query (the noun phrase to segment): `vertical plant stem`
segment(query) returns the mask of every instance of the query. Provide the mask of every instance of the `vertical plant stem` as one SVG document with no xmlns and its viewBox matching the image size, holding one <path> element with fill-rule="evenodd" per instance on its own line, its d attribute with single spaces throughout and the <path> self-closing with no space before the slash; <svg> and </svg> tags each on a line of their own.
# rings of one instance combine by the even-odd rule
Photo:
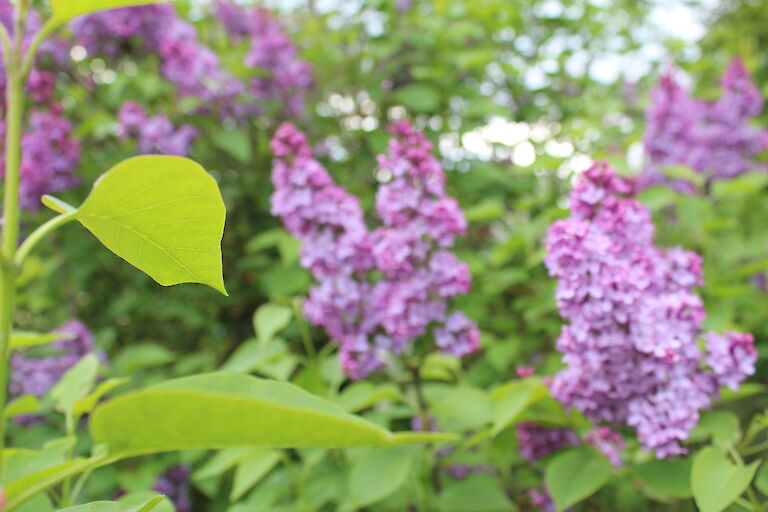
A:
<svg viewBox="0 0 768 512">
<path fill-rule="evenodd" d="M 3 202 L 3 219 L 2 242 L 0 246 L 0 264 L 3 270 L 0 288 L 0 469 L 2 465 L 2 451 L 5 446 L 5 408 L 7 400 L 9 369 L 9 346 L 14 318 L 17 268 L 14 261 L 19 239 L 19 195 L 23 109 L 23 90 L 25 78 L 21 68 L 21 57 L 23 49 L 23 37 L 28 9 L 28 0 L 16 0 L 14 16 L 14 41 L 11 54 L 6 56 L 7 88 L 5 164 L 5 178 Z"/>
</svg>

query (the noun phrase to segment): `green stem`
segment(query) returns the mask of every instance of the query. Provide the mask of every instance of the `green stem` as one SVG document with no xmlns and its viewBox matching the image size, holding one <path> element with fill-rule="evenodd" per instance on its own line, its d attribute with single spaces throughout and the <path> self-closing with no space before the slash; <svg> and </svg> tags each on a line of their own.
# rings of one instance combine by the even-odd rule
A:
<svg viewBox="0 0 768 512">
<path fill-rule="evenodd" d="M 22 67 L 22 75 L 27 76 L 33 67 L 35 58 L 40 45 L 50 34 L 58 28 L 58 24 L 49 20 L 37 33 L 32 41 L 26 54 L 24 57 Z"/>
<path fill-rule="evenodd" d="M 9 347 L 14 317 L 17 270 L 15 263 L 15 253 L 18 246 L 19 234 L 19 196 L 22 124 L 24 112 L 24 86 L 26 77 L 21 68 L 21 58 L 29 0 L 16 0 L 14 8 L 14 41 L 11 49 L 10 41 L 2 40 L 5 52 L 4 59 L 6 66 L 7 82 L 6 113 L 5 179 L 3 201 L 3 226 L 0 247 L 0 265 L 3 269 L 2 281 L 0 285 L 0 473 L 2 466 L 2 452 L 5 445 L 5 412 L 9 371 Z"/>
<path fill-rule="evenodd" d="M 51 219 L 39 227 L 24 241 L 16 252 L 15 257 L 15 264 L 20 267 L 33 248 L 47 235 L 63 225 L 75 219 L 75 213 L 68 213 L 62 214 Z"/>
<path fill-rule="evenodd" d="M 21 152 L 20 147 L 23 111 L 23 80 L 16 69 L 10 68 L 8 72 L 7 104 L 6 121 L 7 125 L 5 183 L 4 191 L 2 244 L 0 248 L 0 257 L 4 271 L 0 292 L 0 414 L 3 418 L 0 422 L 0 469 L 2 465 L 2 450 L 5 445 L 5 425 L 4 414 L 7 398 L 9 348 L 14 315 L 17 269 L 14 262 L 15 252 L 18 245 L 19 229 L 19 189 Z"/>
</svg>

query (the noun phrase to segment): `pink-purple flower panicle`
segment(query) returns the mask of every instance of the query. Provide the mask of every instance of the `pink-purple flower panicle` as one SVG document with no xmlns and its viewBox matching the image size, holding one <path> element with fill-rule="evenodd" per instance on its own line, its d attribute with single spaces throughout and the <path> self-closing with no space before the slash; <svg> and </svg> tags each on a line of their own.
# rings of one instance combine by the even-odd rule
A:
<svg viewBox="0 0 768 512">
<path fill-rule="evenodd" d="M 654 229 L 648 209 L 632 198 L 635 184 L 616 175 L 614 169 L 599 163 L 584 172 L 570 196 L 571 217 L 557 222 L 550 228 L 546 240 L 547 254 L 545 261 L 550 274 L 558 278 L 557 301 L 562 316 L 567 320 L 557 344 L 568 367 L 556 375 L 551 384 L 552 394 L 565 404 L 579 410 L 595 422 L 616 426 L 625 423 L 635 429 L 642 446 L 662 457 L 685 453 L 680 444 L 699 420 L 699 410 L 709 407 L 723 385 L 735 387 L 754 371 L 756 356 L 752 336 L 730 332 L 723 336 L 701 333 L 705 313 L 702 302 L 693 289 L 702 284 L 701 259 L 697 254 L 678 248 L 660 249 L 654 245 Z M 706 358 L 700 351 L 697 340 L 701 336 L 710 341 Z"/>
<path fill-rule="evenodd" d="M 760 165 L 755 159 L 756 155 L 768 148 L 768 131 L 751 126 L 750 121 L 762 111 L 763 99 L 740 59 L 733 59 L 720 82 L 722 93 L 720 99 L 710 102 L 694 98 L 679 84 L 671 72 L 665 75 L 651 93 L 652 105 L 646 116 L 647 125 L 644 143 L 650 162 L 640 179 L 642 186 L 667 183 L 681 191 L 694 192 L 695 188 L 690 182 L 680 179 L 671 179 L 664 176 L 663 171 L 666 166 L 684 165 L 703 175 L 708 181 L 735 177 L 746 172 L 759 169 Z"/>
<path fill-rule="evenodd" d="M 392 180 L 379 188 L 376 204 L 381 226 L 372 232 L 368 229 L 358 200 L 336 184 L 320 163 L 315 160 L 304 136 L 292 124 L 284 124 L 276 133 L 271 145 L 276 156 L 272 177 L 275 191 L 272 197 L 272 213 L 281 217 L 287 229 L 302 242 L 301 261 L 319 282 L 311 290 L 304 309 L 308 319 L 325 330 L 341 345 L 340 356 L 345 372 L 353 378 L 361 378 L 381 366 L 387 353 L 401 354 L 417 339 L 431 332 L 437 345 L 444 351 L 460 357 L 471 353 L 478 348 L 479 336 L 476 326 L 461 312 L 448 310 L 449 299 L 468 291 L 471 283 L 468 267 L 449 251 L 455 238 L 464 232 L 466 223 L 457 202 L 444 193 L 445 175 L 438 161 L 430 155 L 431 144 L 406 121 L 398 121 L 389 128 L 395 137 L 390 141 L 388 154 L 379 157 L 379 167 L 391 174 Z"/>
</svg>

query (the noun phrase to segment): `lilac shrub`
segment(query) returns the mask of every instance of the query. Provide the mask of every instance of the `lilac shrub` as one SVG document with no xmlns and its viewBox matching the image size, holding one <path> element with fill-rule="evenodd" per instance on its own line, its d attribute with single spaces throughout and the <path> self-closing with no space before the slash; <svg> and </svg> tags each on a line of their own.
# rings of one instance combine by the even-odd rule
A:
<svg viewBox="0 0 768 512">
<path fill-rule="evenodd" d="M 640 180 L 642 187 L 666 182 L 683 192 L 696 192 L 693 184 L 685 180 L 665 178 L 662 171 L 665 166 L 684 165 L 703 175 L 708 181 L 731 178 L 760 167 L 754 157 L 768 147 L 768 131 L 750 126 L 750 121 L 762 112 L 763 99 L 740 59 L 733 59 L 720 82 L 722 93 L 720 99 L 709 102 L 694 98 L 677 81 L 672 72 L 666 73 L 651 93 L 652 105 L 645 116 L 647 124 L 644 145 L 650 161 Z"/>
<path fill-rule="evenodd" d="M 388 353 L 401 354 L 417 339 L 431 332 L 436 343 L 443 352 L 462 357 L 478 349 L 479 335 L 476 325 L 458 311 L 448 312 L 449 299 L 468 291 L 471 283 L 468 267 L 449 250 L 457 236 L 465 231 L 466 223 L 456 200 L 446 195 L 444 190 L 445 174 L 436 158 L 430 155 L 431 144 L 406 121 L 397 121 L 388 128 L 393 135 L 387 154 L 379 156 L 379 168 L 393 177 L 379 188 L 375 205 L 382 225 L 371 232 L 367 227 L 359 201 L 337 185 L 319 162 L 315 160 L 303 134 L 290 124 L 282 125 L 273 138 L 272 148 L 276 157 L 272 175 L 275 191 L 272 197 L 272 214 L 281 217 L 286 228 L 302 242 L 301 263 L 312 272 L 318 284 L 312 288 L 304 309 L 307 318 L 316 325 L 323 327 L 340 346 L 340 357 L 345 373 L 358 380 L 381 366 Z"/>
<path fill-rule="evenodd" d="M 701 331 L 705 313 L 702 301 L 692 288 L 702 285 L 701 258 L 696 254 L 679 248 L 661 249 L 654 245 L 654 229 L 648 209 L 633 198 L 636 183 L 619 177 L 605 163 L 599 163 L 584 172 L 570 196 L 571 217 L 551 225 L 546 240 L 547 254 L 545 262 L 550 274 L 558 278 L 557 301 L 562 316 L 568 320 L 557 343 L 568 367 L 555 376 L 551 384 L 552 394 L 565 404 L 579 410 L 595 422 L 616 427 L 624 423 L 635 429 L 642 447 L 655 452 L 659 458 L 686 453 L 679 443 L 686 439 L 699 418 L 699 410 L 710 407 L 723 384 L 734 388 L 753 372 L 757 354 L 750 334 L 728 333 L 722 336 Z M 697 343 L 699 336 L 708 340 L 708 354 L 703 355 Z"/>
</svg>

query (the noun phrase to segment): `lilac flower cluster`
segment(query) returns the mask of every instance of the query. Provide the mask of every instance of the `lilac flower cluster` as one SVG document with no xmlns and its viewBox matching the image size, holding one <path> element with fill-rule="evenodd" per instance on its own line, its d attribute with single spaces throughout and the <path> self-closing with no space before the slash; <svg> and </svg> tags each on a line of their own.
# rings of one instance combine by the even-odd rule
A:
<svg viewBox="0 0 768 512">
<path fill-rule="evenodd" d="M 162 76 L 175 84 L 181 95 L 200 98 L 208 105 L 215 103 L 222 107 L 230 106 L 242 91 L 242 84 L 222 67 L 217 55 L 209 48 L 200 42 L 194 26 L 178 17 L 171 4 L 155 4 L 144 6 L 134 6 L 99 12 L 75 19 L 70 26 L 77 41 L 91 53 L 115 57 L 134 49 L 156 53 L 160 59 L 160 71 Z"/>
<path fill-rule="evenodd" d="M 675 79 L 671 72 L 665 75 L 651 93 L 652 105 L 646 114 L 647 126 L 644 141 L 650 164 L 641 177 L 641 185 L 645 186 L 662 183 L 668 183 L 681 191 L 694 192 L 693 184 L 681 179 L 669 180 L 661 172 L 665 166 L 686 165 L 711 180 L 732 178 L 759 167 L 753 158 L 756 154 L 768 148 L 768 131 L 750 126 L 749 121 L 761 113 L 764 101 L 740 59 L 733 59 L 720 82 L 723 93 L 718 100 L 709 102 L 693 98 Z"/>
<path fill-rule="evenodd" d="M 214 5 L 214 13 L 228 32 L 234 42 L 250 37 L 250 50 L 245 58 L 245 64 L 258 70 L 262 73 L 251 79 L 248 89 L 256 99 L 263 100 L 280 99 L 289 115 L 300 116 L 304 111 L 306 93 L 312 86 L 311 68 L 308 62 L 299 59 L 296 47 L 281 25 L 267 9 L 256 7 L 244 8 L 226 0 L 218 0 Z"/>
<path fill-rule="evenodd" d="M 27 210 L 36 211 L 41 205 L 40 198 L 45 194 L 58 192 L 73 187 L 80 182 L 72 172 L 79 162 L 80 154 L 79 141 L 73 135 L 74 126 L 58 113 L 58 108 L 50 111 L 31 110 L 27 129 L 22 137 L 22 152 L 20 194 L 20 205 Z M 5 173 L 5 154 L 0 157 L 0 172 Z M 5 137 L 5 123 L 3 120 L 0 124 L 0 137 Z"/>
<path fill-rule="evenodd" d="M 11 372 L 9 390 L 12 396 L 30 394 L 41 397 L 49 391 L 69 369 L 79 362 L 82 357 L 94 351 L 94 337 L 84 324 L 78 320 L 73 320 L 58 328 L 53 332 L 70 334 L 71 338 L 63 338 L 53 342 L 53 347 L 58 353 L 44 357 L 35 358 L 22 351 L 16 352 L 11 356 Z"/>
<path fill-rule="evenodd" d="M 702 284 L 701 259 L 697 254 L 677 248 L 663 250 L 654 246 L 654 230 L 649 211 L 632 197 L 634 183 L 619 177 L 605 164 L 597 164 L 584 172 L 570 196 L 571 217 L 551 225 L 546 239 L 547 253 L 545 261 L 551 275 L 558 277 L 557 300 L 561 315 L 568 320 L 557 343 L 568 367 L 555 376 L 551 384 L 552 394 L 565 404 L 579 410 L 592 420 L 610 425 L 625 423 L 634 428 L 643 447 L 662 457 L 685 453 L 679 444 L 697 423 L 700 409 L 709 407 L 723 385 L 735 386 L 753 372 L 756 355 L 751 334 L 727 333 L 723 336 L 707 334 L 709 353 L 704 357 L 697 344 L 705 314 L 702 301 L 692 288 Z"/>
<path fill-rule="evenodd" d="M 290 124 L 282 125 L 273 137 L 272 148 L 276 157 L 272 175 L 275 191 L 272 197 L 272 214 L 281 217 L 287 229 L 302 242 L 301 262 L 319 282 L 311 291 L 304 308 L 307 319 L 324 328 L 341 345 L 340 356 L 344 370 L 352 378 L 362 378 L 383 364 L 383 356 L 389 352 L 400 354 L 415 340 L 432 330 L 436 344 L 445 352 L 460 357 L 476 351 L 479 341 L 478 329 L 460 312 L 448 312 L 448 300 L 469 290 L 471 282 L 467 266 L 448 250 L 456 237 L 464 232 L 466 223 L 457 202 L 444 193 L 445 175 L 438 161 L 430 155 L 431 144 L 406 121 L 398 121 L 389 127 L 394 137 L 390 142 L 388 154 L 379 157 L 379 169 L 391 174 L 392 180 L 381 186 L 376 197 L 376 206 L 382 225 L 372 232 L 367 229 L 359 202 L 336 184 L 319 162 L 315 160 L 303 134 Z"/>
<path fill-rule="evenodd" d="M 181 156 L 188 156 L 191 145 L 198 136 L 198 132 L 192 125 L 183 125 L 176 129 L 170 119 L 163 115 L 148 116 L 145 108 L 136 102 L 128 101 L 123 104 L 118 113 L 118 133 L 121 138 L 137 138 L 140 154 L 157 154 Z"/>
<path fill-rule="evenodd" d="M 582 444 L 578 436 L 573 430 L 566 428 L 547 428 L 531 422 L 519 423 L 516 430 L 519 455 L 530 462 L 535 462 L 561 449 Z"/>
<path fill-rule="evenodd" d="M 179 465 L 170 468 L 156 480 L 154 485 L 153 490 L 166 496 L 174 505 L 176 512 L 192 512 L 192 507 L 191 498 L 190 471 L 189 467 L 185 465 Z"/>
</svg>

